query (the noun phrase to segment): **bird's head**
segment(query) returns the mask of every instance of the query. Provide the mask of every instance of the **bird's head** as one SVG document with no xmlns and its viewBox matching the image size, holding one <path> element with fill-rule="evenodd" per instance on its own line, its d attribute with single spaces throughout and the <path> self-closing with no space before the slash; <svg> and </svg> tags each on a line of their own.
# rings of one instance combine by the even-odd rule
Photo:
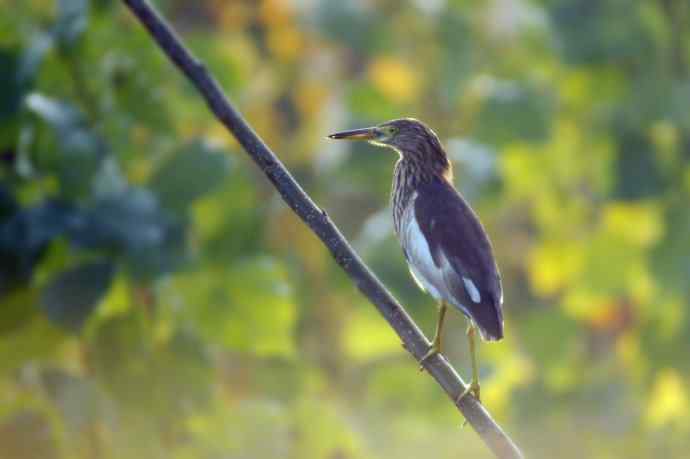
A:
<svg viewBox="0 0 690 459">
<path fill-rule="evenodd" d="M 420 121 L 412 118 L 403 118 L 386 122 L 376 126 L 372 127 L 339 132 L 327 136 L 332 139 L 363 140 L 377 146 L 392 148 L 399 153 L 402 158 L 411 160 L 421 165 L 427 165 L 432 167 L 444 176 L 450 168 L 450 164 L 435 132 Z"/>
</svg>

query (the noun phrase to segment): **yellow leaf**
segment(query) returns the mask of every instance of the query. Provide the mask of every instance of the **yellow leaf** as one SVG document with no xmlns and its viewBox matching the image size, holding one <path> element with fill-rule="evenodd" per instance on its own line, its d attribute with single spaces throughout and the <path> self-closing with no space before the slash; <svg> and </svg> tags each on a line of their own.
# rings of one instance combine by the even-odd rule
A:
<svg viewBox="0 0 690 459">
<path fill-rule="evenodd" d="M 511 198 L 529 198 L 543 189 L 543 181 L 540 177 L 543 173 L 543 167 L 540 167 L 540 156 L 538 151 L 534 150 L 531 146 L 520 143 L 514 143 L 506 147 L 504 152 L 499 158 L 501 171 L 501 175 L 510 187 L 511 194 L 509 194 Z"/>
<path fill-rule="evenodd" d="M 516 388 L 528 386 L 534 379 L 535 375 L 535 369 L 533 364 L 528 359 L 516 354 L 514 354 L 499 365 L 495 374 L 491 379 L 489 383 L 482 387 L 482 401 L 494 409 L 499 412 L 508 408 L 511 400 L 511 395 Z"/>
<path fill-rule="evenodd" d="M 654 122 L 654 124 L 649 128 L 649 133 L 652 141 L 659 150 L 672 151 L 676 149 L 680 141 L 680 133 L 677 127 L 672 123 L 665 120 Z"/>
<path fill-rule="evenodd" d="M 648 401 L 647 416 L 646 415 L 647 422 L 651 427 L 658 428 L 666 425 L 672 423 L 685 427 L 690 427 L 690 419 L 686 415 L 690 405 L 685 385 L 682 378 L 675 369 L 668 368 L 661 371 L 657 377 L 653 387 Z"/>
<path fill-rule="evenodd" d="M 616 342 L 615 347 L 616 353 L 619 359 L 626 368 L 629 374 L 639 376 L 643 375 L 647 367 L 641 348 L 640 338 L 637 332 L 628 331 L 620 335 Z"/>
<path fill-rule="evenodd" d="M 415 71 L 403 61 L 392 57 L 379 57 L 372 62 L 368 70 L 368 77 L 377 90 L 381 92 L 384 96 L 397 103 L 404 103 L 409 102 L 415 98 L 419 92 L 420 86 L 419 78 Z"/>
<path fill-rule="evenodd" d="M 329 94 L 328 89 L 325 85 L 316 81 L 305 81 L 300 84 L 299 88 L 296 92 L 296 102 L 300 112 L 309 117 L 317 115 L 326 103 Z"/>
<path fill-rule="evenodd" d="M 264 0 L 261 4 L 259 10 L 259 19 L 266 25 L 270 27 L 273 26 L 282 26 L 292 21 L 293 14 L 292 7 L 289 1 L 285 0 Z"/>
<path fill-rule="evenodd" d="M 626 242 L 642 247 L 647 247 L 657 242 L 664 232 L 664 228 L 660 209 L 652 203 L 627 203 L 618 202 L 609 204 L 604 208 L 603 215 L 603 224 L 605 229 L 610 233 L 619 236 Z"/>
<path fill-rule="evenodd" d="M 363 361 L 382 356 L 388 354 L 402 352 L 400 340 L 385 322 L 383 318 L 372 308 L 358 308 L 351 318 L 348 322 L 344 335 L 345 347 L 348 356 L 354 360 Z"/>
<path fill-rule="evenodd" d="M 592 81 L 593 79 L 590 72 L 582 71 L 573 71 L 567 73 L 561 77 L 561 93 L 564 103 L 579 108 L 583 108 L 583 106 L 590 102 L 592 90 Z"/>
<path fill-rule="evenodd" d="M 601 313 L 601 309 L 607 309 L 607 305 L 612 304 L 614 300 L 606 296 L 595 294 L 583 288 L 573 289 L 568 291 L 562 302 L 563 309 L 567 316 L 580 321 L 590 321 Z"/>
<path fill-rule="evenodd" d="M 633 263 L 627 268 L 626 276 L 627 290 L 634 301 L 639 304 L 643 304 L 651 302 L 655 302 L 655 297 L 658 301 L 659 290 L 654 277 L 649 270 L 649 265 L 644 261 L 640 260 Z"/>
<path fill-rule="evenodd" d="M 297 59 L 303 52 L 304 46 L 304 40 L 297 28 L 289 26 L 282 26 L 275 29 L 270 29 L 268 37 L 268 46 L 276 57 L 280 60 L 287 61 L 291 61 Z"/>
<path fill-rule="evenodd" d="M 531 284 L 536 293 L 545 296 L 555 294 L 574 280 L 581 272 L 584 262 L 583 250 L 580 246 L 571 242 L 564 242 L 554 241 L 538 247 L 532 251 L 529 257 L 529 276 Z"/>
</svg>

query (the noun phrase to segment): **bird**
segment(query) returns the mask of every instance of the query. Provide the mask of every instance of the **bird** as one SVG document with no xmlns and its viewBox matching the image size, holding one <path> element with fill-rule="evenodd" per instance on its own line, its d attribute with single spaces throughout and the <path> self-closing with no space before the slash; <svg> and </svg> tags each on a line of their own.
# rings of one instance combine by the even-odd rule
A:
<svg viewBox="0 0 690 459">
<path fill-rule="evenodd" d="M 337 132 L 328 136 L 332 139 L 358 140 L 394 150 L 399 157 L 394 167 L 391 200 L 394 228 L 412 277 L 420 288 L 432 296 L 438 304 L 438 313 L 434 337 L 428 350 L 420 361 L 420 371 L 429 359 L 442 354 L 442 335 L 446 310 L 450 306 L 460 311 L 468 320 L 467 336 L 472 368 L 472 380 L 456 401 L 470 393 L 480 401 L 480 387 L 475 342 L 476 331 L 484 341 L 497 341 L 503 338 L 504 330 L 502 281 L 489 238 L 477 215 L 454 186 L 452 165 L 435 132 L 419 120 L 412 118 L 394 119 L 373 127 Z"/>
</svg>

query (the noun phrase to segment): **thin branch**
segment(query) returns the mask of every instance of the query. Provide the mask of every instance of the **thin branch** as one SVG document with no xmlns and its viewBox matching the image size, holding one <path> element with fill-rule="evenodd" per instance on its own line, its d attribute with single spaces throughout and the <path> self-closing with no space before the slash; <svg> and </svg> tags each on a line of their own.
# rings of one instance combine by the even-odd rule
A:
<svg viewBox="0 0 690 459">
<path fill-rule="evenodd" d="M 268 148 L 231 104 L 216 81 L 209 73 L 203 64 L 193 56 L 162 17 L 156 12 L 146 0 L 122 0 L 146 28 L 165 53 L 187 77 L 204 98 L 212 111 L 234 136 L 271 182 L 288 205 L 322 241 L 330 251 L 335 260 L 354 282 L 359 289 L 377 308 L 403 341 L 405 347 L 418 361 L 425 354 L 430 344 L 421 331 L 398 302 L 361 260 L 325 212 L 316 205 L 290 174 L 273 152 Z M 498 458 L 523 458 L 521 452 L 509 437 L 491 417 L 484 407 L 470 395 L 461 399 L 457 406 L 469 423 Z M 442 357 L 438 356 L 425 363 L 426 370 L 445 391 L 453 402 L 465 389 L 465 384 L 451 365 Z"/>
</svg>

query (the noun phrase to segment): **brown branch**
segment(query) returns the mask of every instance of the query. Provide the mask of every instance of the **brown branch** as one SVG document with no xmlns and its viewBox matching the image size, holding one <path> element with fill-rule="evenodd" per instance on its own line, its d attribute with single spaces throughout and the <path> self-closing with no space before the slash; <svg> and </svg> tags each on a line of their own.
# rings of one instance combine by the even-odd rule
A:
<svg viewBox="0 0 690 459">
<path fill-rule="evenodd" d="M 289 206 L 323 242 L 339 265 L 350 277 L 359 289 L 376 307 L 401 338 L 406 349 L 418 360 L 425 354 L 430 344 L 423 334 L 403 308 L 361 260 L 325 212 L 316 205 L 295 180 L 276 156 L 262 141 L 231 104 L 216 81 L 209 73 L 201 62 L 197 60 L 183 44 L 163 18 L 154 10 L 146 0 L 122 0 L 146 28 L 165 53 L 186 76 L 204 98 L 214 114 L 234 136 L 271 182 Z M 521 452 L 480 403 L 470 396 L 466 396 L 456 405 L 469 423 L 498 458 L 522 458 Z M 440 356 L 428 360 L 425 364 L 426 371 L 439 383 L 453 402 L 465 390 L 465 384 L 451 365 Z"/>
</svg>

